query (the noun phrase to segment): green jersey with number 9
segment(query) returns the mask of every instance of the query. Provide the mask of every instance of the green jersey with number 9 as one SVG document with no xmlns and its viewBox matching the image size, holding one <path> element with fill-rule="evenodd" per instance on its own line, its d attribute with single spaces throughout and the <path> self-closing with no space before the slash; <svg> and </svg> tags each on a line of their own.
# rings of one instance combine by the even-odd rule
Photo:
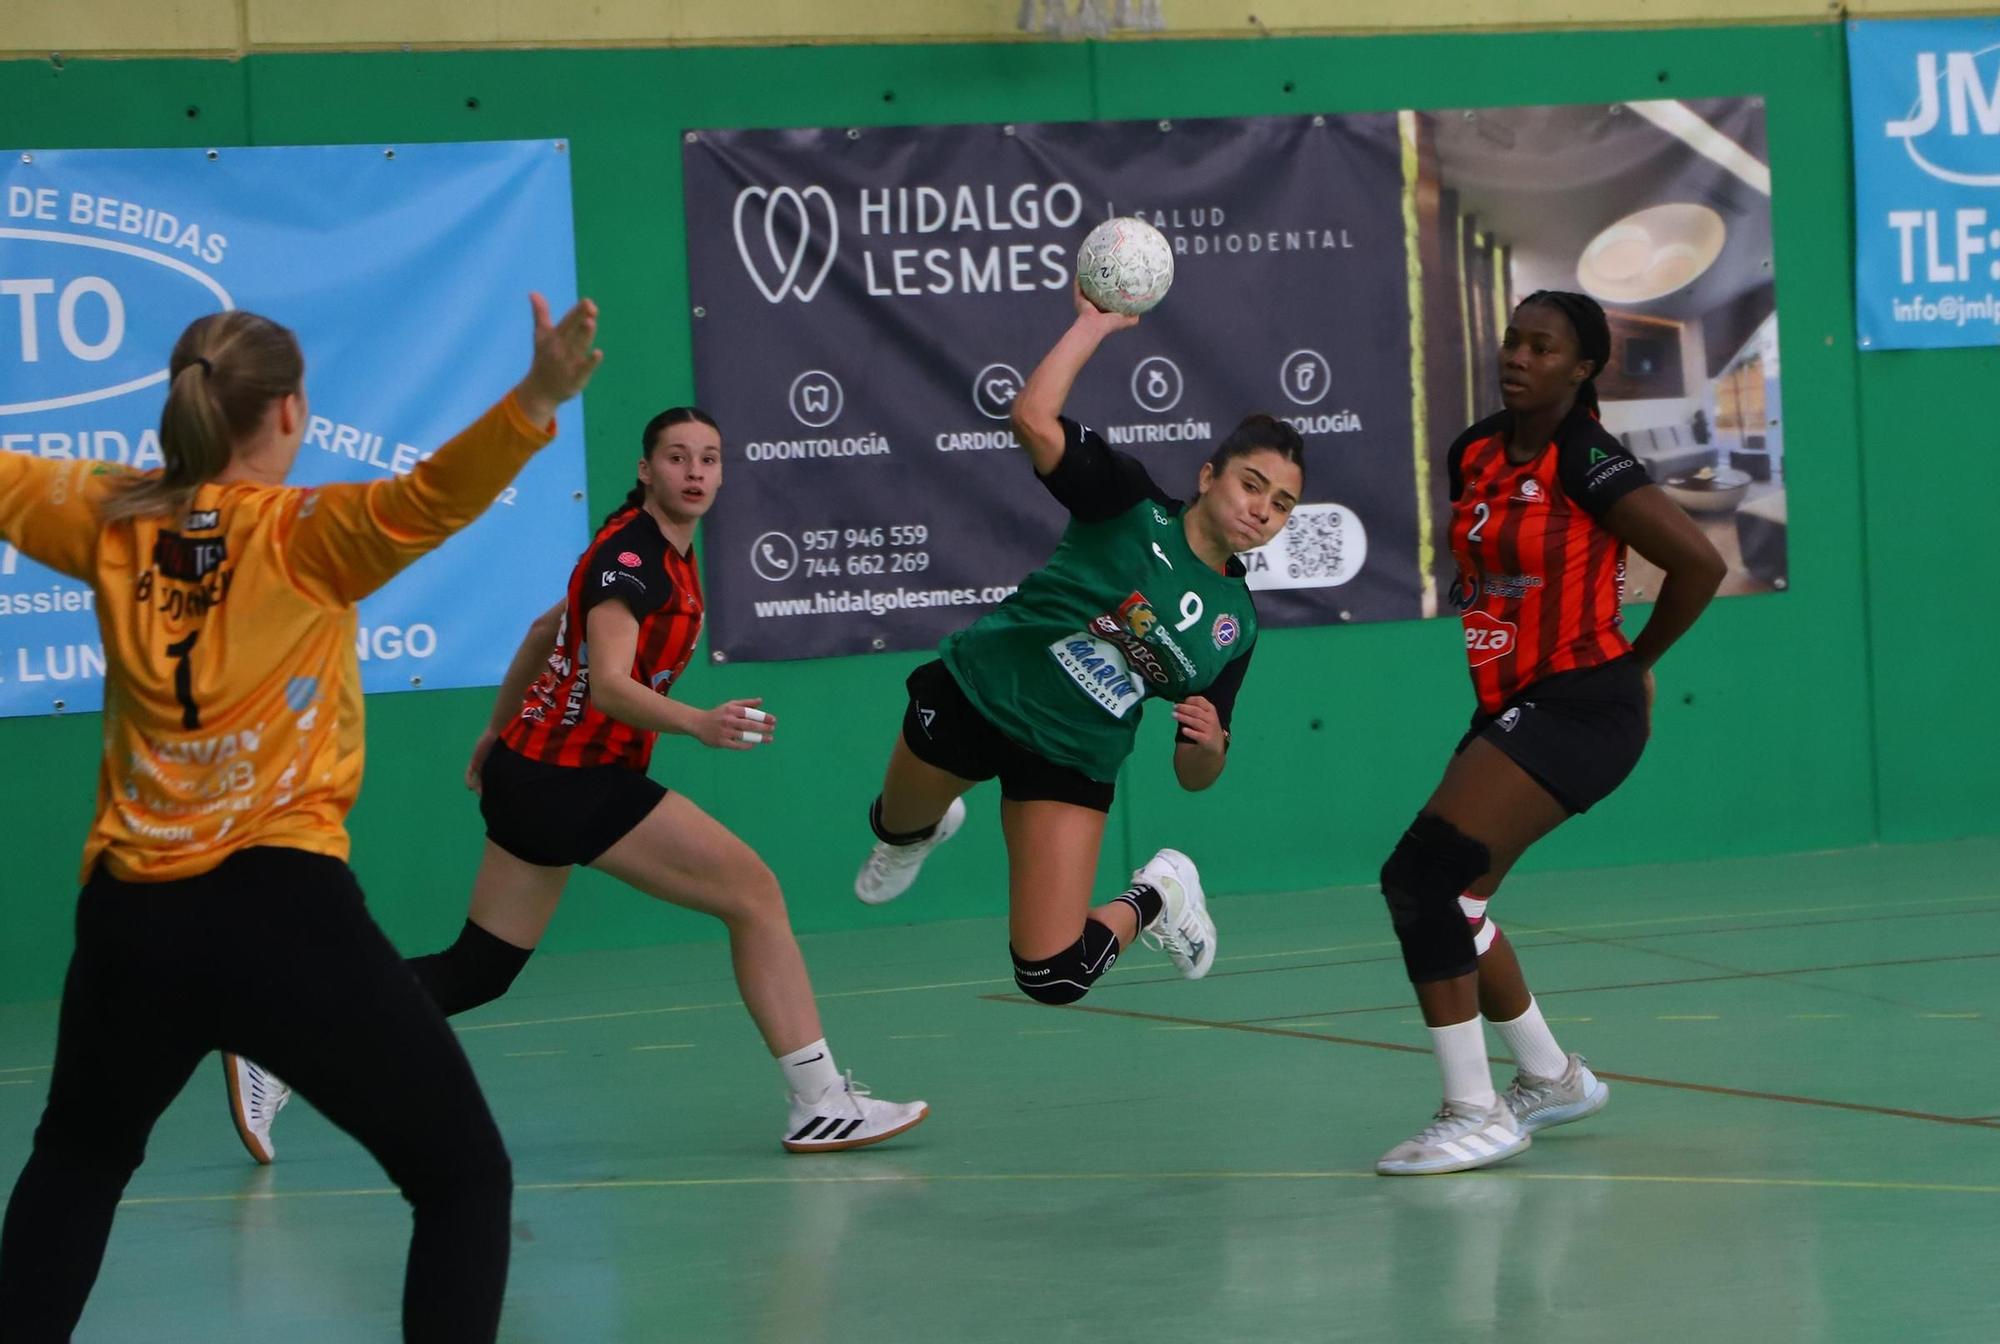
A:
<svg viewBox="0 0 2000 1344">
<path fill-rule="evenodd" d="M 1195 555 L 1186 540 L 1182 503 L 1161 491 L 1137 459 L 1110 449 L 1098 434 L 1064 417 L 1065 455 L 1043 483 L 1073 516 L 1051 558 L 996 609 L 941 643 L 942 658 L 971 702 L 1001 732 L 1045 758 L 1110 782 L 1133 747 L 1145 699 L 1209 698 L 1226 730 L 1257 633 L 1256 614 L 1242 564 L 1233 557 L 1219 574 Z"/>
</svg>

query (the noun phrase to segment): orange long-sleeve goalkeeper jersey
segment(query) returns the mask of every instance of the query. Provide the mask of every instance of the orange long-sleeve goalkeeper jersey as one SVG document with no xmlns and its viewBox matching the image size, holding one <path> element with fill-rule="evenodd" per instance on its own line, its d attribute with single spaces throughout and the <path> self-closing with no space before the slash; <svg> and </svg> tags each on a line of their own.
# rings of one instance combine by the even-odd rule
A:
<svg viewBox="0 0 2000 1344">
<path fill-rule="evenodd" d="M 121 880 L 169 880 L 207 871 L 238 849 L 259 844 L 348 857 L 345 818 L 358 794 L 363 768 L 363 713 L 354 604 L 479 515 L 554 432 L 527 421 L 511 394 L 404 477 L 311 488 L 215 482 L 200 487 L 185 518 L 149 517 L 103 524 L 98 507 L 124 469 L 86 461 L 49 461 L 0 452 L 0 534 L 41 564 L 91 584 L 105 649 L 104 743 L 97 812 L 83 855 L 85 879 L 100 859 Z"/>
</svg>

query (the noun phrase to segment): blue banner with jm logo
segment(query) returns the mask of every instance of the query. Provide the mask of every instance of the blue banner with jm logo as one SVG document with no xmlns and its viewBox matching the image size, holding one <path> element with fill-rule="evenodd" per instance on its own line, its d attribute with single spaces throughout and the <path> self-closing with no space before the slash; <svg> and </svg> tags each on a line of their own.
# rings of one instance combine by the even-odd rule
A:
<svg viewBox="0 0 2000 1344">
<path fill-rule="evenodd" d="M 1855 161 L 1857 322 L 1859 343 L 1865 350 L 2000 345 L 2000 16 L 1967 19 L 1857 21 L 1847 24 Z"/>
</svg>

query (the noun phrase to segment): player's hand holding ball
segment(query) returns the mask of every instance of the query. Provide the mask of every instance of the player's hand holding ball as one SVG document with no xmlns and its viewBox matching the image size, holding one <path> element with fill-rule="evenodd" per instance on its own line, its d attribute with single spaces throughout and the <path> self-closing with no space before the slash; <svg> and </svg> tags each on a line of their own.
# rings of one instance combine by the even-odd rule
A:
<svg viewBox="0 0 2000 1344">
<path fill-rule="evenodd" d="M 1078 297 L 1099 312 L 1131 318 L 1112 329 L 1128 327 L 1163 299 L 1173 283 L 1175 268 L 1172 246 L 1158 230 L 1137 217 L 1118 217 L 1104 222 L 1092 229 L 1079 248 L 1076 271 Z"/>
</svg>

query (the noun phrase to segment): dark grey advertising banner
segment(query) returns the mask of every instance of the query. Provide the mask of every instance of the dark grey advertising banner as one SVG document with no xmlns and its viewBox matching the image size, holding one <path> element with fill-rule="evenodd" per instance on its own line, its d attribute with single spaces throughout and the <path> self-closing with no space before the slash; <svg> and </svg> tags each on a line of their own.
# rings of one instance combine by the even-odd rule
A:
<svg viewBox="0 0 2000 1344">
<path fill-rule="evenodd" d="M 1006 420 L 1022 380 L 1070 322 L 1074 252 L 1089 229 L 1110 216 L 1137 215 L 1160 229 L 1175 250 L 1177 278 L 1168 298 L 1134 329 L 1108 339 L 1076 384 L 1066 410 L 1142 462 L 1170 493 L 1191 497 L 1201 460 L 1246 413 L 1267 410 L 1298 426 L 1309 448 L 1305 500 L 1277 541 L 1245 557 L 1263 623 L 1279 626 L 1420 617 L 1425 581 L 1413 436 L 1404 171 L 1397 113 L 1188 121 L 690 132 L 683 149 L 697 395 L 724 427 L 728 486 L 704 533 L 711 646 L 718 660 L 774 660 L 925 647 L 992 607 L 1052 551 L 1067 516 L 1039 485 Z"/>
</svg>

